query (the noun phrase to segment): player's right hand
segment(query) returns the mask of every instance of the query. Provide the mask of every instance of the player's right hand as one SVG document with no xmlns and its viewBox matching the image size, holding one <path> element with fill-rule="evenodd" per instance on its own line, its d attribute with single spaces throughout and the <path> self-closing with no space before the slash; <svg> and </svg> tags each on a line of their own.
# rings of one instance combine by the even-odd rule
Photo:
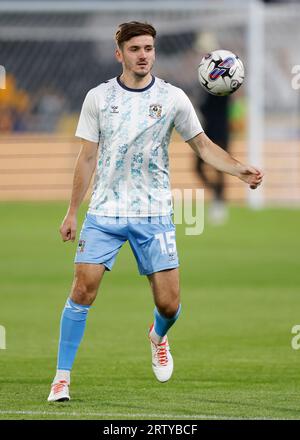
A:
<svg viewBox="0 0 300 440">
<path fill-rule="evenodd" d="M 73 243 L 76 237 L 77 223 L 76 217 L 67 215 L 64 219 L 60 227 L 60 232 L 62 239 L 64 242 L 69 241 L 71 240 Z"/>
</svg>

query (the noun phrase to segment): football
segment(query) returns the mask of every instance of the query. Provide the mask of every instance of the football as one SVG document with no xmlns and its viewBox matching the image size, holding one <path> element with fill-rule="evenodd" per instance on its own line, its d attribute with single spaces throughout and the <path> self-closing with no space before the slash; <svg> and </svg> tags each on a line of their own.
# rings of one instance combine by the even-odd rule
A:
<svg viewBox="0 0 300 440">
<path fill-rule="evenodd" d="M 244 78 L 244 67 L 242 62 L 238 56 L 227 50 L 215 50 L 205 55 L 202 59 L 198 67 L 198 79 L 203 88 L 210 93 L 217 96 L 225 96 L 230 94 L 237 90 L 242 85 Z"/>
</svg>

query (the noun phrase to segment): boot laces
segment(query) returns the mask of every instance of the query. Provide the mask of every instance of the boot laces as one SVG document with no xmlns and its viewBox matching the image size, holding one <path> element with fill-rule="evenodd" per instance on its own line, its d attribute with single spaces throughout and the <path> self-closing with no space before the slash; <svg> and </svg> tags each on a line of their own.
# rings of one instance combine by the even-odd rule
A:
<svg viewBox="0 0 300 440">
<path fill-rule="evenodd" d="M 156 346 L 156 356 L 158 361 L 160 365 L 165 366 L 166 366 L 168 362 L 167 349 L 167 341 L 161 343 Z"/>
<path fill-rule="evenodd" d="M 60 382 L 54 384 L 53 386 L 53 390 L 54 394 L 56 394 L 62 391 L 67 383 L 67 381 L 63 380 L 62 381 L 58 381 Z"/>
</svg>

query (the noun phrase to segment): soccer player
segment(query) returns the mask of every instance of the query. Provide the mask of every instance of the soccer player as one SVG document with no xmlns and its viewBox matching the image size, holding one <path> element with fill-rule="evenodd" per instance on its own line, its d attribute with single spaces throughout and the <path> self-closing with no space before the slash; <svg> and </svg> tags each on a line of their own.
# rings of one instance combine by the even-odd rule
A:
<svg viewBox="0 0 300 440">
<path fill-rule="evenodd" d="M 70 374 L 78 348 L 83 336 L 89 310 L 96 297 L 101 280 L 106 270 L 111 270 L 120 248 L 128 240 L 137 261 L 139 273 L 148 277 L 154 298 L 154 321 L 149 330 L 149 337 L 152 353 L 152 369 L 159 382 L 169 381 L 173 370 L 173 362 L 168 342 L 167 333 L 179 316 L 181 308 L 180 302 L 178 261 L 175 236 L 175 227 L 172 221 L 172 206 L 170 189 L 168 159 L 168 146 L 173 126 L 202 159 L 217 169 L 238 177 L 255 189 L 262 182 L 262 173 L 254 167 L 241 164 L 210 140 L 205 134 L 189 99 L 182 90 L 152 75 L 151 71 L 155 58 L 154 44 L 157 31 L 149 24 L 136 22 L 122 23 L 116 33 L 116 58 L 122 65 L 122 72 L 119 77 L 108 80 L 88 92 L 83 104 L 76 133 L 82 140 L 82 146 L 75 167 L 72 192 L 69 207 L 60 229 L 63 241 L 75 240 L 77 225 L 76 220 L 78 209 L 88 189 L 91 177 L 96 167 L 93 190 L 89 208 L 81 231 L 75 259 L 75 272 L 73 284 L 61 318 L 57 368 L 48 401 L 69 401 Z"/>
<path fill-rule="evenodd" d="M 229 119 L 229 107 L 231 96 L 224 96 L 220 98 L 204 91 L 201 95 L 201 101 L 199 103 L 200 112 L 203 117 L 202 124 L 206 134 L 212 141 L 226 151 L 228 151 L 230 134 Z M 221 172 L 216 170 L 212 178 L 204 165 L 205 164 L 201 157 L 197 156 L 196 169 L 203 182 L 212 192 L 212 200 L 209 212 L 209 221 L 216 226 L 225 223 L 228 215 L 225 200 L 225 187 L 224 174 Z"/>
</svg>

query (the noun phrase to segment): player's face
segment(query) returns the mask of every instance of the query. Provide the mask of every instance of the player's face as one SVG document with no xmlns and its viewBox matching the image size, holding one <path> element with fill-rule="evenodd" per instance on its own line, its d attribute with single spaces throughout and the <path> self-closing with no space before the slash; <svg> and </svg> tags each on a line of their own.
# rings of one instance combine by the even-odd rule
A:
<svg viewBox="0 0 300 440">
<path fill-rule="evenodd" d="M 134 37 L 124 43 L 122 49 L 116 49 L 116 56 L 119 62 L 121 62 L 123 66 L 123 70 L 131 73 L 139 77 L 144 77 L 149 74 L 152 68 L 155 59 L 155 55 L 154 42 L 153 37 L 149 35 L 144 35 L 140 36 Z"/>
</svg>

